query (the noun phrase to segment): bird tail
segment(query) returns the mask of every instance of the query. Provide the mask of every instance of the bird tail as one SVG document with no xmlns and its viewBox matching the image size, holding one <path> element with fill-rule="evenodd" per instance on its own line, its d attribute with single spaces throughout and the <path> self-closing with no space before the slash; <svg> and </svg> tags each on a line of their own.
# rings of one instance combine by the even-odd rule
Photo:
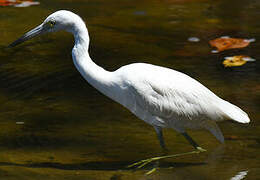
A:
<svg viewBox="0 0 260 180">
<path fill-rule="evenodd" d="M 223 114 L 224 118 L 228 119 L 241 123 L 249 123 L 250 121 L 249 117 L 248 117 L 247 113 L 246 113 L 238 107 L 224 100 L 220 103 L 220 107 Z"/>
</svg>

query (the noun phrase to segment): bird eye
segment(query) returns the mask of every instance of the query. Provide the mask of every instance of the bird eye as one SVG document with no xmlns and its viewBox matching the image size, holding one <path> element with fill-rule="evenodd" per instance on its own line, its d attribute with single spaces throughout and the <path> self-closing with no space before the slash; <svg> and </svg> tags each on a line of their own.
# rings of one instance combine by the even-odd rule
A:
<svg viewBox="0 0 260 180">
<path fill-rule="evenodd" d="M 55 25 L 55 21 L 52 20 L 48 22 L 49 26 L 52 27 Z"/>
</svg>

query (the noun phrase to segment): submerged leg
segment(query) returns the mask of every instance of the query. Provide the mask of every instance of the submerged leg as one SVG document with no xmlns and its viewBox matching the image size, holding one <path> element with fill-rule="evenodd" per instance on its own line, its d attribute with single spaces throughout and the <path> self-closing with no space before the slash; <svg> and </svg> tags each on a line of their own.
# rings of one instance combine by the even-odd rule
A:
<svg viewBox="0 0 260 180">
<path fill-rule="evenodd" d="M 162 128 L 158 126 L 154 126 L 154 128 L 156 132 L 158 139 L 160 143 L 161 148 L 165 151 L 167 151 L 164 140 L 162 130 Z"/>
<path fill-rule="evenodd" d="M 202 151 L 207 151 L 205 150 L 198 145 L 185 131 L 184 133 L 181 134 L 190 142 L 190 143 L 194 148 L 198 150 L 204 152 Z"/>
</svg>

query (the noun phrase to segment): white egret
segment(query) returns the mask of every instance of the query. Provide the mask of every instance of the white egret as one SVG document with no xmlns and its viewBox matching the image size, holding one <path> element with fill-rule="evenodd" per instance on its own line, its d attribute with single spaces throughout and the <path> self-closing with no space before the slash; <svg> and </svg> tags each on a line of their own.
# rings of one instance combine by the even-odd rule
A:
<svg viewBox="0 0 260 180">
<path fill-rule="evenodd" d="M 144 63 L 136 63 L 124 66 L 113 72 L 107 71 L 95 64 L 90 57 L 88 52 L 89 44 L 89 38 L 88 31 L 84 22 L 79 16 L 69 11 L 64 10 L 60 10 L 48 16 L 43 23 L 25 34 L 20 38 L 8 46 L 11 47 L 15 46 L 25 41 L 43 33 L 64 30 L 73 34 L 75 39 L 75 44 L 72 50 L 72 56 L 74 64 L 80 73 L 91 85 L 104 94 L 128 109 L 140 119 L 153 126 L 155 130 L 160 143 L 161 147 L 165 149 L 165 145 L 162 132 L 162 128 L 171 128 L 182 134 L 196 150 L 203 151 L 193 139 L 186 133 L 186 129 L 208 129 L 220 142 L 224 143 L 224 138 L 221 131 L 215 122 L 226 120 L 232 120 L 241 123 L 249 123 L 250 120 L 247 114 L 238 107 L 220 98 L 196 80 L 180 72 L 167 68 Z"/>
</svg>

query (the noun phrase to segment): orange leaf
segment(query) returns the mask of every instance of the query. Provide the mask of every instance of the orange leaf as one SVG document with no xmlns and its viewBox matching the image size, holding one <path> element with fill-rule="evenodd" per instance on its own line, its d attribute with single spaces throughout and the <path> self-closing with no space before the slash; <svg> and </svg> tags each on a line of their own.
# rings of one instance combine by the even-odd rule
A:
<svg viewBox="0 0 260 180">
<path fill-rule="evenodd" d="M 216 47 L 220 53 L 220 51 L 223 51 L 228 49 L 243 48 L 249 45 L 251 41 L 251 40 L 246 39 L 234 38 L 224 37 L 220 37 L 222 38 L 217 38 L 213 40 L 210 40 L 209 42 L 212 47 Z"/>
<path fill-rule="evenodd" d="M 256 60 L 251 58 L 248 56 L 240 55 L 238 56 L 228 57 L 227 56 L 223 62 L 223 64 L 225 67 L 240 66 L 244 65 L 247 61 L 254 61 Z"/>
</svg>

